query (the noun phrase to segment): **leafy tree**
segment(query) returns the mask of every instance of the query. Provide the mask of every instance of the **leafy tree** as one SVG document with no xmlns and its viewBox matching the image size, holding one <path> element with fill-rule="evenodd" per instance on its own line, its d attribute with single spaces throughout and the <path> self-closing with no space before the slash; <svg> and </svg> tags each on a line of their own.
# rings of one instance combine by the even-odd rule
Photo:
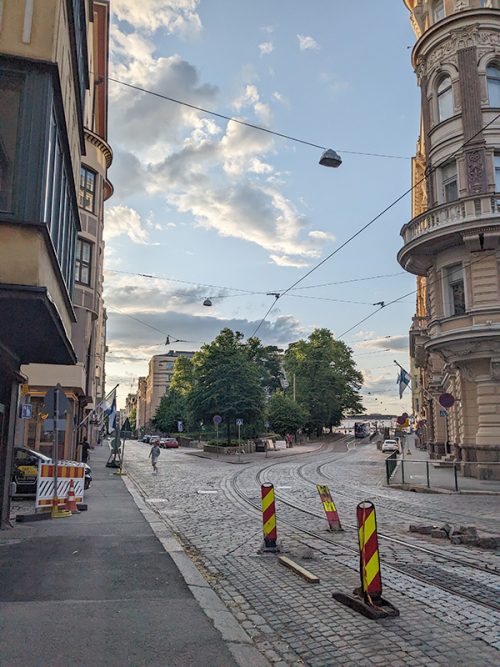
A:
<svg viewBox="0 0 500 667">
<path fill-rule="evenodd" d="M 194 373 L 194 385 L 189 395 L 189 404 L 195 419 L 211 421 L 216 413 L 222 416 L 226 428 L 228 444 L 230 442 L 231 426 L 238 417 L 244 418 L 245 424 L 256 423 L 263 414 L 264 396 L 260 383 L 261 373 L 258 365 L 250 359 L 242 341 L 243 335 L 225 327 L 212 343 L 204 345 L 193 359 Z"/>
<path fill-rule="evenodd" d="M 295 376 L 297 402 L 307 409 L 309 415 L 307 429 L 321 434 L 323 428 L 338 425 L 345 414 L 351 412 L 360 413 L 364 411 L 359 390 L 362 386 L 363 378 L 352 358 L 352 351 L 345 343 L 335 340 L 331 332 L 325 328 L 314 330 L 307 340 L 301 340 L 289 346 L 285 354 L 285 367 L 290 377 Z"/>
<path fill-rule="evenodd" d="M 294 433 L 299 429 L 304 427 L 308 420 L 308 413 L 302 406 L 292 399 L 284 395 L 280 392 L 276 392 L 270 399 L 268 405 L 268 417 L 274 431 L 282 435 L 289 433 Z"/>
<path fill-rule="evenodd" d="M 177 431 L 178 421 L 186 422 L 188 414 L 188 410 L 186 397 L 182 396 L 177 390 L 170 388 L 167 394 L 162 397 L 153 419 L 153 423 L 161 432 L 168 432 Z"/>
<path fill-rule="evenodd" d="M 131 430 L 134 431 L 136 430 L 136 416 L 137 410 L 135 404 L 131 409 L 129 415 L 128 415 L 130 426 L 131 424 Z"/>
<path fill-rule="evenodd" d="M 261 385 L 266 393 L 271 394 L 281 389 L 284 378 L 284 374 L 282 366 L 283 362 L 282 350 L 275 346 L 263 346 L 260 340 L 256 337 L 251 337 L 247 342 L 245 346 L 245 350 L 248 355 L 249 359 L 257 364 L 260 370 L 261 376 Z"/>
<path fill-rule="evenodd" d="M 172 375 L 169 387 L 173 389 L 186 398 L 193 389 L 194 381 L 194 368 L 192 358 L 188 357 L 178 356 L 175 361 Z"/>
</svg>

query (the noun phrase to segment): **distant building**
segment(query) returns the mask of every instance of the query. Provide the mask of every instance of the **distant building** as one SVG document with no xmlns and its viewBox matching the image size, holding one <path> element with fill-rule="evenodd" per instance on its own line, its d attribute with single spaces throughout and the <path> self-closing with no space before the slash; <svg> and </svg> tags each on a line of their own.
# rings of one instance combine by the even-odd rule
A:
<svg viewBox="0 0 500 667">
<path fill-rule="evenodd" d="M 500 118 L 500 0 L 405 0 L 417 38 L 413 51 L 412 60 L 421 92 L 421 132 L 413 165 L 413 190 L 412 219 L 402 227 L 403 246 L 397 257 L 402 267 L 417 276 L 417 309 L 410 332 L 411 368 L 414 412 L 419 418 L 432 458 L 448 454 L 460 462 L 463 474 L 485 478 L 500 478 Z M 454 405 L 446 409 L 438 402 L 441 394 L 452 394 Z"/>
<path fill-rule="evenodd" d="M 142 434 L 145 432 L 146 422 L 146 399 L 147 381 L 146 377 L 139 377 L 138 382 L 138 386 L 136 396 L 136 427 L 138 434 Z"/>
<path fill-rule="evenodd" d="M 196 352 L 186 351 L 170 351 L 166 354 L 156 355 L 151 358 L 149 364 L 149 370 L 146 382 L 145 419 L 144 423 L 147 428 L 150 425 L 162 398 L 168 391 L 173 371 L 176 358 L 183 356 L 192 358 Z"/>
</svg>

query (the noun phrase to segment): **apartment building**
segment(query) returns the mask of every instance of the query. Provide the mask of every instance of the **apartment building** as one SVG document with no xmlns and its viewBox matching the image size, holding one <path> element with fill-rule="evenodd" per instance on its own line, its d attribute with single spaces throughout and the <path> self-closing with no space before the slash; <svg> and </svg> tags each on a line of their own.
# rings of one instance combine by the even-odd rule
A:
<svg viewBox="0 0 500 667">
<path fill-rule="evenodd" d="M 421 94 L 421 132 L 413 165 L 414 192 L 412 218 L 402 229 L 403 246 L 397 257 L 403 268 L 417 276 L 417 312 L 410 331 L 414 408 L 425 427 L 425 435 L 432 457 L 447 455 L 460 462 L 464 475 L 500 479 L 500 1 L 496 0 L 405 0 L 417 39 L 411 56 Z M 451 405 L 443 406 L 443 394 Z"/>
<path fill-rule="evenodd" d="M 149 360 L 149 371 L 146 380 L 145 394 L 144 427 L 149 428 L 153 419 L 162 397 L 166 395 L 168 391 L 174 367 L 175 360 L 179 357 L 183 356 L 192 358 L 195 353 L 190 351 L 169 351 L 168 353 L 154 356 Z M 138 399 L 138 405 L 140 404 Z"/>
</svg>

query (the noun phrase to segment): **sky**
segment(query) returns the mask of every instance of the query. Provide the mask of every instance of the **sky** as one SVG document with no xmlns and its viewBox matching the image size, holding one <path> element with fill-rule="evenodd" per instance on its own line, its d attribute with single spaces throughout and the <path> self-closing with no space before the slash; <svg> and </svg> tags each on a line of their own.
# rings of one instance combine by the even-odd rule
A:
<svg viewBox="0 0 500 667">
<path fill-rule="evenodd" d="M 408 331 L 415 308 L 414 293 L 383 309 L 373 304 L 395 300 L 415 289 L 415 277 L 404 272 L 395 259 L 402 242 L 398 231 L 412 217 L 409 194 L 341 249 L 341 245 L 411 187 L 411 164 L 419 129 L 419 92 L 410 60 L 414 37 L 403 1 L 273 0 L 111 0 L 110 77 L 119 81 L 109 85 L 109 139 L 115 155 L 109 175 L 115 190 L 105 209 L 105 298 L 108 316 L 107 390 L 119 382 L 119 404 L 137 388 L 138 376 L 146 376 L 150 356 L 173 350 L 197 350 L 227 326 L 249 337 L 256 331 L 264 343 L 283 347 L 325 326 L 353 349 L 356 363 L 364 376 L 363 399 L 366 410 L 397 414 L 411 410 L 410 390 L 399 400 L 394 359 L 408 369 Z M 301 140 L 287 139 L 127 87 L 125 83 Z M 343 160 L 338 170 L 318 165 L 322 150 L 301 141 L 336 150 Z M 295 288 L 276 301 L 275 297 L 303 278 Z M 305 274 L 333 252 L 333 256 L 304 278 Z M 209 297 L 212 307 L 202 304 Z"/>
</svg>

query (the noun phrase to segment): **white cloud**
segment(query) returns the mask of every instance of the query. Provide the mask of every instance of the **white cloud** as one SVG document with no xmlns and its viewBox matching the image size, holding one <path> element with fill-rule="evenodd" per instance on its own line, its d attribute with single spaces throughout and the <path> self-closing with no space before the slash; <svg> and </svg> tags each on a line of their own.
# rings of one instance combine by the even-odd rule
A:
<svg viewBox="0 0 500 667">
<path fill-rule="evenodd" d="M 136 30 L 141 30 L 152 33 L 160 28 L 164 28 L 171 33 L 175 33 L 185 36 L 198 34 L 202 28 L 201 20 L 196 11 L 200 0 L 113 0 L 112 7 L 114 17 L 120 21 L 125 21 Z"/>
<path fill-rule="evenodd" d="M 370 350 L 381 349 L 385 350 L 388 349 L 392 351 L 397 351 L 408 350 L 409 342 L 407 333 L 402 335 L 399 335 L 383 337 L 374 337 L 373 339 L 364 341 L 359 343 L 359 348 Z"/>
<path fill-rule="evenodd" d="M 308 263 L 309 262 L 288 256 L 272 254 L 271 253 L 270 258 L 276 265 L 281 266 L 297 268 L 304 268 L 308 266 Z"/>
<path fill-rule="evenodd" d="M 289 102 L 287 98 L 281 93 L 275 90 L 272 94 L 272 98 L 277 101 L 283 104 L 288 105 L 289 105 Z"/>
<path fill-rule="evenodd" d="M 122 205 L 118 205 L 107 208 L 105 213 L 104 236 L 105 240 L 108 241 L 113 238 L 123 235 L 128 236 L 131 241 L 138 244 L 149 244 L 149 237 L 145 222 L 143 222 L 138 212 L 131 208 Z"/>
<path fill-rule="evenodd" d="M 320 48 L 319 44 L 316 41 L 312 36 L 308 36 L 297 34 L 298 41 L 299 43 L 299 47 L 301 51 L 308 50 L 316 50 Z"/>
<path fill-rule="evenodd" d="M 270 54 L 274 49 L 273 43 L 269 41 L 267 41 L 259 44 L 258 46 L 261 56 Z"/>
</svg>

